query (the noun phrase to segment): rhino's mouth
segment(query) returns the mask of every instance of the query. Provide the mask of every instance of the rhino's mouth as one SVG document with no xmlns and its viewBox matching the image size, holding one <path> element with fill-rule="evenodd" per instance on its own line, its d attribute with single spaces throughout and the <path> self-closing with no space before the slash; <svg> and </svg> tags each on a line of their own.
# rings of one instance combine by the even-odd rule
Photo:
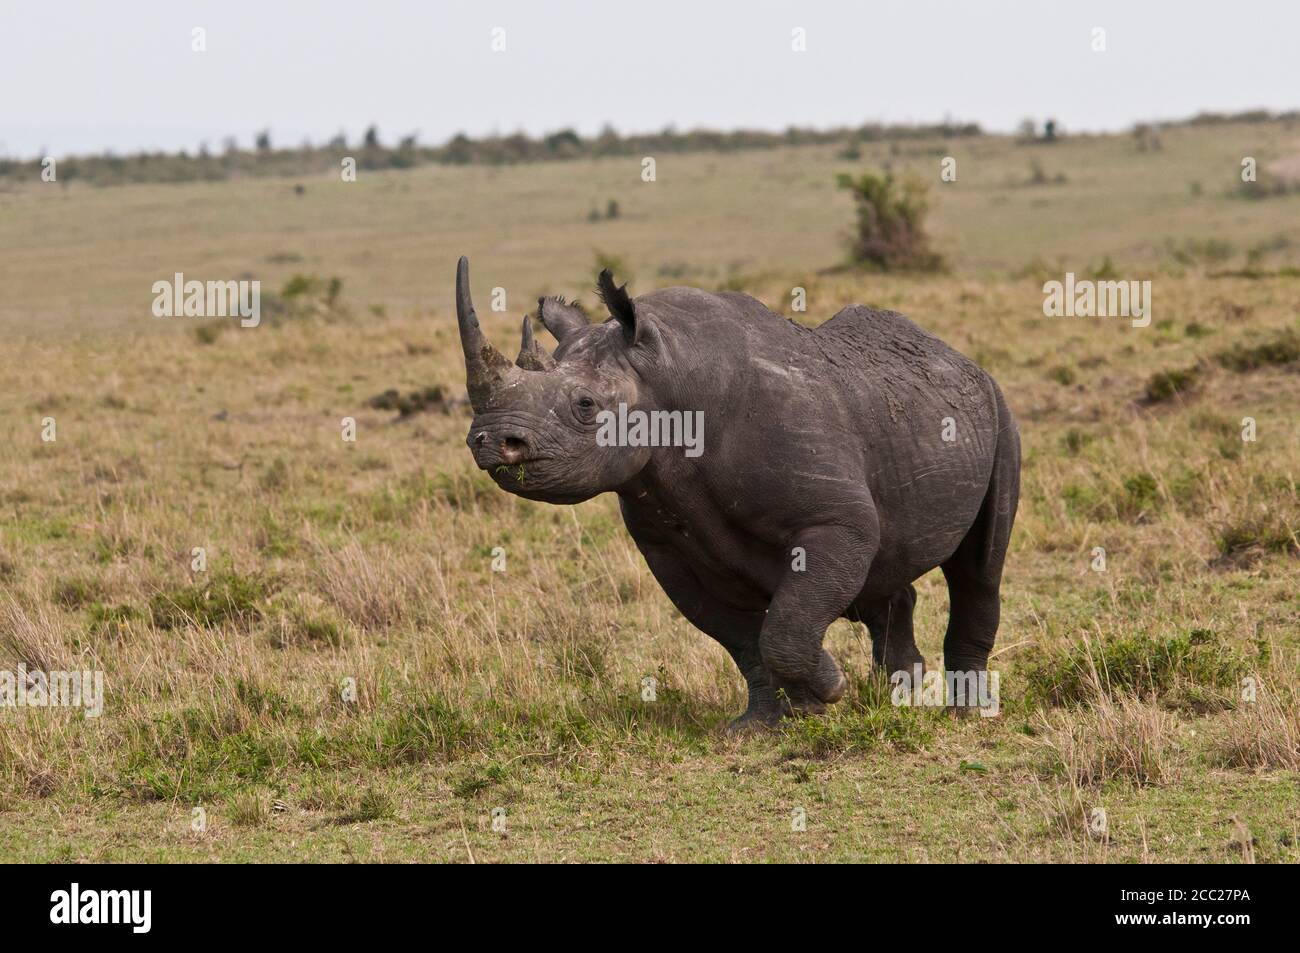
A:
<svg viewBox="0 0 1300 953">
<path fill-rule="evenodd" d="M 539 466 L 549 458 L 539 456 L 507 462 L 502 460 L 480 464 L 480 468 L 488 473 L 497 481 L 507 480 L 521 486 L 527 484 L 530 472 L 535 474 Z"/>
<path fill-rule="evenodd" d="M 548 459 L 540 456 L 508 461 L 499 459 L 493 462 L 482 464 L 480 468 L 494 472 L 513 472 L 520 468 L 538 465 Z"/>
<path fill-rule="evenodd" d="M 591 494 L 563 486 L 562 475 L 546 465 L 551 458 L 539 458 L 511 464 L 499 462 L 483 468 L 500 490 L 531 500 L 553 503 L 577 503 L 589 498 Z"/>
</svg>

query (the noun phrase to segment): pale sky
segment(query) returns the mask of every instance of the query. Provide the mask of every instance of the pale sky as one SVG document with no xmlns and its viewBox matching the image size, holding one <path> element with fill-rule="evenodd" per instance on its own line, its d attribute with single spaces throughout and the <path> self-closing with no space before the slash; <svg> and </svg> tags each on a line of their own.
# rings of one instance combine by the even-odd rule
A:
<svg viewBox="0 0 1300 953">
<path fill-rule="evenodd" d="M 536 134 L 570 126 L 590 135 L 607 123 L 626 133 L 699 127 L 774 129 L 958 119 L 1009 132 L 1025 117 L 1056 118 L 1064 130 L 1114 130 L 1144 119 L 1182 117 L 1204 110 L 1300 108 L 1300 4 L 1295 0 L 1068 2 L 1057 0 L 766 2 L 759 0 L 652 0 L 589 2 L 403 0 L 284 2 L 268 0 L 0 0 L 0 155 L 28 157 L 114 150 L 218 148 L 229 134 L 248 146 L 256 129 L 269 128 L 276 145 L 322 142 L 343 129 L 352 142 L 373 122 L 386 143 L 416 131 L 422 144 L 439 144 L 457 132 Z M 792 52 L 792 29 L 806 30 L 806 52 Z M 193 28 L 206 30 L 206 52 L 191 50 Z M 1106 52 L 1091 50 L 1096 27 L 1105 29 Z M 492 51 L 493 29 L 505 30 L 505 51 Z"/>
</svg>

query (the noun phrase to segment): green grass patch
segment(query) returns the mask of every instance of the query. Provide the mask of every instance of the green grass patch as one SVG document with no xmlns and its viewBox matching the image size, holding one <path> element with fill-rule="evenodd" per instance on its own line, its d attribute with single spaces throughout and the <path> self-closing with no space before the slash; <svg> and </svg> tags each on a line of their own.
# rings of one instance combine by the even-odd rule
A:
<svg viewBox="0 0 1300 953">
<path fill-rule="evenodd" d="M 133 622 L 142 618 L 142 613 L 133 606 L 126 604 L 111 605 L 97 602 L 88 607 L 88 627 L 91 633 L 102 636 L 111 636 L 120 634 Z"/>
<path fill-rule="evenodd" d="M 1222 366 L 1234 372 L 1243 373 L 1270 366 L 1286 366 L 1300 362 L 1300 335 L 1293 329 L 1289 329 L 1271 339 L 1251 346 L 1240 344 L 1215 355 L 1215 360 Z"/>
<path fill-rule="evenodd" d="M 59 580 L 55 585 L 51 594 L 52 601 L 68 610 L 79 610 L 97 601 L 104 594 L 104 586 L 102 580 L 90 577 L 77 577 Z"/>
<path fill-rule="evenodd" d="M 1145 390 L 1145 397 L 1148 402 L 1155 403 L 1167 402 L 1178 396 L 1187 394 L 1196 386 L 1200 374 L 1196 366 L 1187 368 L 1162 371 L 1153 374 L 1148 380 Z"/>
<path fill-rule="evenodd" d="M 190 624 L 206 627 L 215 627 L 224 623 L 247 624 L 261 618 L 262 612 L 257 603 L 268 594 L 269 587 L 261 577 L 230 573 L 214 573 L 211 579 L 158 593 L 150 600 L 149 609 L 154 626 L 165 629 L 178 628 Z"/>
<path fill-rule="evenodd" d="M 1153 695 L 1176 707 L 1209 708 L 1231 707 L 1242 678 L 1254 669 L 1253 661 L 1239 648 L 1228 645 L 1210 630 L 1198 629 L 1172 637 L 1159 638 L 1144 634 L 1121 637 L 1105 641 L 1076 641 L 1055 649 L 1032 648 L 1016 663 L 1015 674 L 1025 687 L 1024 694 L 1029 703 L 1045 706 L 1085 705 L 1095 698 L 1098 686 L 1104 692 Z"/>
</svg>

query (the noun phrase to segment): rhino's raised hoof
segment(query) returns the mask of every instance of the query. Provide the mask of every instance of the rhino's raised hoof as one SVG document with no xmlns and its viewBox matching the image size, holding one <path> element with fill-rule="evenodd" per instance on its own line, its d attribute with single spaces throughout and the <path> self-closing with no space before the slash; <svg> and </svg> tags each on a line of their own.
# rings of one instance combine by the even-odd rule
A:
<svg viewBox="0 0 1300 953">
<path fill-rule="evenodd" d="M 811 692 L 807 686 L 799 684 L 784 684 L 781 690 L 782 716 L 796 718 L 811 715 L 817 715 L 824 714 L 828 703 Z"/>
<path fill-rule="evenodd" d="M 848 686 L 848 681 L 842 670 L 829 653 L 823 651 L 821 664 L 813 690 L 821 702 L 828 704 L 833 704 L 841 699 L 847 690 Z"/>
<path fill-rule="evenodd" d="M 810 677 L 797 679 L 774 676 L 773 680 L 782 689 L 785 714 L 823 714 L 826 706 L 839 701 L 847 691 L 848 681 L 835 659 L 826 651 L 822 649 L 816 671 Z"/>
</svg>

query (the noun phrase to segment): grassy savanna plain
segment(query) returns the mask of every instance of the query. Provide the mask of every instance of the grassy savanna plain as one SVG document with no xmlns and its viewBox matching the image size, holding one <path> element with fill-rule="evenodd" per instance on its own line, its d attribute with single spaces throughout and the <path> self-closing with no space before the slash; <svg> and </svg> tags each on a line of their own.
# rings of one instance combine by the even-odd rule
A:
<svg viewBox="0 0 1300 953">
<path fill-rule="evenodd" d="M 354 184 L 323 177 L 95 189 L 34 183 L 0 192 L 0 668 L 104 670 L 105 712 L 0 708 L 0 859 L 11 861 L 398 861 L 759 860 L 1293 862 L 1300 858 L 1300 604 L 1297 600 L 1300 192 L 1254 201 L 1233 197 L 1244 155 L 1266 165 L 1300 153 L 1300 128 L 1277 123 L 1165 129 L 1160 151 L 1140 151 L 1131 136 L 1072 138 L 1047 147 L 997 137 L 862 147 L 852 160 L 837 146 L 659 157 L 656 182 L 641 182 L 639 161 L 619 159 L 362 174 Z M 515 353 L 520 315 L 543 293 L 569 294 L 592 306 L 596 258 L 618 261 L 635 294 L 674 284 L 743 290 L 812 325 L 853 301 L 900 310 L 991 370 L 1019 418 L 1024 450 L 1023 496 L 1003 588 L 1000 717 L 954 720 L 941 711 L 895 707 L 871 670 L 866 631 L 842 621 L 827 636 L 854 686 L 826 717 L 790 722 L 771 734 L 732 738 L 721 727 L 743 707 L 743 684 L 723 651 L 676 614 L 622 528 L 613 496 L 562 509 L 511 498 L 474 469 L 464 443 L 469 420 L 451 297 L 454 260 L 470 254 L 480 315 L 499 348 Z M 854 213 L 835 176 L 888 165 L 930 181 L 930 229 L 952 268 L 939 276 L 835 272 Z M 260 278 L 266 291 L 295 290 L 253 330 L 222 319 L 153 318 L 151 284 L 176 272 L 198 279 Z M 1153 320 L 1043 317 L 1042 283 L 1070 272 L 1152 281 Z M 940 574 L 918 581 L 917 642 L 938 663 L 947 604 Z M 417 395 L 405 414 L 371 404 L 388 390 Z M 942 156 L 958 159 L 957 182 L 938 181 Z M 789 312 L 793 287 L 807 289 L 807 314 Z M 507 312 L 490 311 L 492 288 L 506 288 Z M 192 572 L 193 547 L 205 548 L 206 572 Z M 343 417 L 356 419 L 356 442 L 341 439 Z M 618 218 L 587 221 L 614 198 Z M 56 419 L 56 440 L 41 440 L 43 418 Z M 656 700 L 642 700 L 644 677 L 657 679 Z"/>
</svg>

